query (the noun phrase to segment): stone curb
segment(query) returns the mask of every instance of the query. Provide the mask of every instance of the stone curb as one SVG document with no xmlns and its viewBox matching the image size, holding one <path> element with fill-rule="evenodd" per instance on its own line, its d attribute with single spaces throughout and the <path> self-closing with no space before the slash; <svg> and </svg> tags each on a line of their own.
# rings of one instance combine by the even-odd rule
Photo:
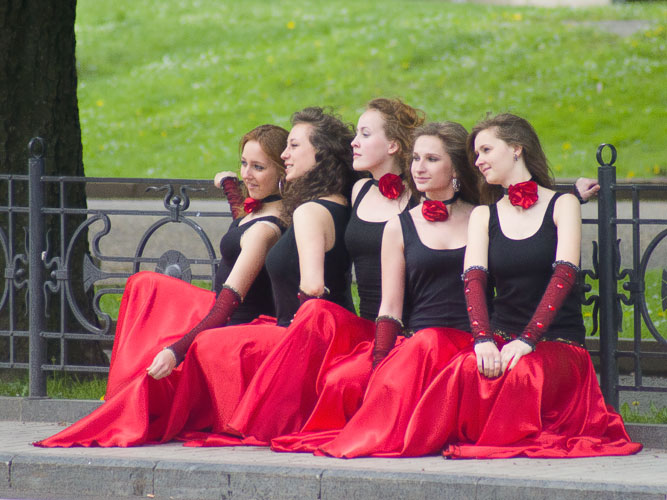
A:
<svg viewBox="0 0 667 500">
<path fill-rule="evenodd" d="M 102 401 L 86 400 L 73 400 L 41 398 L 37 399 L 13 397 L 0 397 L 0 420 L 26 422 L 63 422 L 72 423 L 85 416 L 101 405 Z M 643 443 L 646 448 L 667 450 L 667 425 L 627 423 L 625 428 L 633 441 Z"/>
<path fill-rule="evenodd" d="M 325 500 L 342 498 L 353 500 L 428 498 L 467 499 L 490 499 L 494 498 L 569 500 L 580 498 L 595 500 L 620 499 L 665 499 L 665 491 L 662 487 L 600 483 L 585 483 L 563 480 L 538 480 L 485 477 L 479 474 L 450 474 L 385 472 L 369 470 L 340 470 L 317 467 L 286 467 L 203 463 L 52 456 L 0 455 L 3 483 L 10 486 L 4 490 L 0 486 L 0 494 L 21 495 L 31 492 L 38 498 L 51 498 L 58 495 L 73 495 L 79 497 L 105 497 L 124 498 L 128 497 L 221 499 L 320 499 Z"/>
</svg>

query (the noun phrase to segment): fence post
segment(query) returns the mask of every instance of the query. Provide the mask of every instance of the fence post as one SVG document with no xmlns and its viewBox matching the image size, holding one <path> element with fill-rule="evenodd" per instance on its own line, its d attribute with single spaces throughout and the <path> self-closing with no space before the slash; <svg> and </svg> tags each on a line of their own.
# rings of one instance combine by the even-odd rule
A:
<svg viewBox="0 0 667 500">
<path fill-rule="evenodd" d="M 46 396 L 46 376 L 42 369 L 46 356 L 46 343 L 41 335 L 45 327 L 45 301 L 43 287 L 45 279 L 45 269 L 42 254 L 44 250 L 45 235 L 44 228 L 44 217 L 41 210 L 44 204 L 44 190 L 41 178 L 44 174 L 44 157 L 46 150 L 46 146 L 42 138 L 36 137 L 29 142 L 28 148 L 30 153 L 29 164 L 29 346 L 29 377 L 30 381 L 29 396 L 34 398 Z"/>
<path fill-rule="evenodd" d="M 601 144 L 597 149 L 598 173 L 598 179 L 600 186 L 598 205 L 599 282 L 600 346 L 600 381 L 601 389 L 607 403 L 617 408 L 619 403 L 618 384 L 618 371 L 616 355 L 619 325 L 617 311 L 618 304 L 617 295 L 617 269 L 620 264 L 617 260 L 616 195 L 614 188 L 616 181 L 616 173 L 614 163 L 617 157 L 615 146 L 608 144 Z M 602 153 L 607 146 L 612 154 L 609 163 L 603 162 Z"/>
</svg>

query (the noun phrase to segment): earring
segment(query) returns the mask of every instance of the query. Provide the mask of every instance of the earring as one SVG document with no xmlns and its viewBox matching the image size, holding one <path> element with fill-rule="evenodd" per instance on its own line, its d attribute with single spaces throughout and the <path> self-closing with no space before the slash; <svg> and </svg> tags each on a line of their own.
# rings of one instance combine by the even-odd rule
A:
<svg viewBox="0 0 667 500">
<path fill-rule="evenodd" d="M 283 177 L 282 176 L 279 180 L 278 184 L 278 188 L 280 196 L 282 197 L 284 194 L 284 190 L 285 178 Z"/>
<path fill-rule="evenodd" d="M 458 179 L 457 178 L 453 178 L 452 183 L 454 191 L 454 192 L 458 192 L 460 189 L 460 183 Z"/>
<path fill-rule="evenodd" d="M 518 160 L 518 154 L 516 153 L 514 153 L 513 158 L 516 163 Z"/>
</svg>

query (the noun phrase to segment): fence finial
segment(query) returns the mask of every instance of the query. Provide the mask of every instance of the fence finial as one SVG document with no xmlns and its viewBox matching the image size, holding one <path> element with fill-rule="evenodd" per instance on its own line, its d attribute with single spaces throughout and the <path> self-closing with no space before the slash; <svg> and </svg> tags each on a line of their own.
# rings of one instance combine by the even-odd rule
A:
<svg viewBox="0 0 667 500">
<path fill-rule="evenodd" d="M 617 156 L 617 152 L 615 147 L 611 144 L 602 143 L 598 148 L 596 155 L 597 160 L 600 166 L 613 166 L 616 160 Z M 611 152 L 611 158 L 609 162 L 605 163 L 602 157 L 603 150 L 608 147 Z"/>
<path fill-rule="evenodd" d="M 44 140 L 40 137 L 35 137 L 30 140 L 28 145 L 28 149 L 33 159 L 41 159 L 46 153 L 46 145 Z"/>
</svg>

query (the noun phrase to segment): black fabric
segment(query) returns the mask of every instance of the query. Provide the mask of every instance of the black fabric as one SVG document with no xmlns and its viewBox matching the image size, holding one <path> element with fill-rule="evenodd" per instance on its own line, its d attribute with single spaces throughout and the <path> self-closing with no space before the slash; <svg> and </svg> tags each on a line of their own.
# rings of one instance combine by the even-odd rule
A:
<svg viewBox="0 0 667 500">
<path fill-rule="evenodd" d="M 299 259 L 293 226 L 290 226 L 285 233 L 269 252 L 266 261 L 266 267 L 270 276 L 276 310 L 278 325 L 283 326 L 289 325 L 300 304 L 298 297 L 300 278 Z M 344 242 L 344 233 L 350 211 L 349 207 L 326 200 L 312 200 L 328 209 L 333 219 L 335 230 L 335 242 L 333 247 L 325 253 L 324 270 L 324 277 L 325 285 L 330 291 L 327 300 L 338 304 L 353 312 L 354 310 L 350 289 L 351 273 L 351 261 Z"/>
<path fill-rule="evenodd" d="M 493 277 L 496 289 L 491 320 L 492 328 L 502 330 L 510 334 L 520 335 L 530 320 L 537 307 L 552 276 L 552 266 L 555 260 L 557 243 L 557 229 L 553 221 L 553 212 L 555 203 L 560 194 L 555 194 L 549 203 L 541 225 L 535 234 L 525 239 L 515 240 L 505 237 L 499 223 L 496 204 L 490 206 L 489 235 L 489 273 Z M 544 337 L 548 339 L 563 338 L 584 344 L 585 329 L 581 312 L 581 304 L 575 287 L 562 306 Z"/>
<path fill-rule="evenodd" d="M 240 241 L 244 233 L 257 222 L 264 221 L 274 223 L 284 232 L 285 228 L 281 220 L 274 216 L 267 216 L 254 219 L 240 226 L 241 218 L 233 220 L 228 231 L 222 238 L 220 242 L 220 248 L 221 260 L 218 266 L 214 282 L 214 291 L 218 294 L 229 275 L 241 251 Z M 232 315 L 228 325 L 248 323 L 260 315 L 275 316 L 275 311 L 269 276 L 264 266 L 251 286 L 243 301 Z"/>
<path fill-rule="evenodd" d="M 354 266 L 360 304 L 360 316 L 373 321 L 377 317 L 381 301 L 381 255 L 382 237 L 386 222 L 371 222 L 361 219 L 358 215 L 357 211 L 361 201 L 374 183 L 366 182 L 362 187 L 357 195 L 345 233 L 345 243 Z M 415 206 L 411 199 L 405 211 Z"/>
<path fill-rule="evenodd" d="M 465 251 L 465 247 L 454 249 L 432 249 L 423 244 L 419 237 L 411 213 L 405 212 L 399 215 L 403 236 L 404 245 L 406 286 L 405 284 L 406 303 L 404 307 L 403 321 L 407 329 L 416 331 L 428 327 L 450 327 L 469 332 L 469 324 L 461 278 Z"/>
</svg>

